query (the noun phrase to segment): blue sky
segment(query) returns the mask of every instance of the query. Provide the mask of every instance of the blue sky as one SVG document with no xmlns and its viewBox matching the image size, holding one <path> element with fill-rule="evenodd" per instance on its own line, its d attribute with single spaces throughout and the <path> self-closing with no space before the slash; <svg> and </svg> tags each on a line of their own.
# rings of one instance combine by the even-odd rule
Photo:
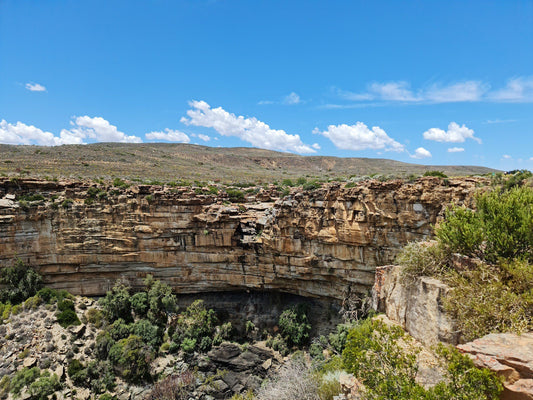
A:
<svg viewBox="0 0 533 400">
<path fill-rule="evenodd" d="M 429 164 L 476 164 L 502 169 L 533 168 L 533 1 L 409 1 L 349 1 L 153 0 L 137 1 L 105 0 L 0 0 L 0 143 L 56 145 L 102 141 L 174 141 L 216 146 L 252 146 L 301 154 L 389 158 L 402 161 Z"/>
</svg>

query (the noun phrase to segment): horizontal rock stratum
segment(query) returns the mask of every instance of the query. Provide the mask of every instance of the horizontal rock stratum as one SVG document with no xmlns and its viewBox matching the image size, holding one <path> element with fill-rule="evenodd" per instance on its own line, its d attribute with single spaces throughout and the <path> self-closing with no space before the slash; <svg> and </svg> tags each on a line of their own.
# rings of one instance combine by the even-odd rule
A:
<svg viewBox="0 0 533 400">
<path fill-rule="evenodd" d="M 177 293 L 191 293 L 245 290 L 273 290 L 341 302 L 349 294 L 366 294 L 374 283 L 375 267 L 392 263 L 400 248 L 408 242 L 430 238 L 434 225 L 450 203 L 470 205 L 474 191 L 488 181 L 481 178 L 442 179 L 427 177 L 411 183 L 398 180 L 383 182 L 372 180 L 361 182 L 349 189 L 338 183 L 324 184 L 321 188 L 308 191 L 292 188 L 289 195 L 281 198 L 273 187 L 251 194 L 240 204 L 229 203 L 226 195 L 212 195 L 186 187 L 175 188 L 144 185 L 118 188 L 86 182 L 66 181 L 53 182 L 28 179 L 0 179 L 0 266 L 10 265 L 16 257 L 39 269 L 48 285 L 82 295 L 104 295 L 120 277 L 136 288 L 146 275 L 151 274 L 171 285 Z M 23 195 L 43 195 L 43 199 L 18 201 Z M 90 187 L 99 187 L 98 197 L 87 194 Z"/>
</svg>

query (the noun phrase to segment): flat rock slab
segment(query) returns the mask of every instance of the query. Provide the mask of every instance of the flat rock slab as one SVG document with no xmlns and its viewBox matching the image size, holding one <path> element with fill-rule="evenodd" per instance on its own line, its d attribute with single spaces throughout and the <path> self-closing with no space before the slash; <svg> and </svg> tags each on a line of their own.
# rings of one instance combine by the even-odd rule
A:
<svg viewBox="0 0 533 400">
<path fill-rule="evenodd" d="M 510 333 L 494 334 L 490 334 L 468 343 L 456 346 L 460 351 L 470 355 L 476 366 L 487 368 L 504 377 L 505 381 L 504 385 L 505 389 L 501 399 L 529 399 L 533 400 L 533 331 L 519 335 Z"/>
</svg>

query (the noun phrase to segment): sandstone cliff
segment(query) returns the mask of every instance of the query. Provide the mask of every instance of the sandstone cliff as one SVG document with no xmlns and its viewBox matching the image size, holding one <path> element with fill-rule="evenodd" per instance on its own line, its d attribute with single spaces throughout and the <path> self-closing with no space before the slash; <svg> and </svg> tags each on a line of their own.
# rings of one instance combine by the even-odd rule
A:
<svg viewBox="0 0 533 400">
<path fill-rule="evenodd" d="M 224 196 L 199 194 L 187 187 L 135 186 L 129 188 L 99 187 L 104 195 L 87 200 L 89 187 L 98 185 L 86 182 L 54 182 L 31 180 L 0 180 L 0 265 L 5 266 L 17 257 L 38 268 L 49 285 L 83 295 L 102 295 L 121 277 L 137 287 L 148 272 L 171 285 L 179 293 L 191 293 L 239 290 L 273 290 L 341 302 L 348 293 L 364 294 L 373 286 L 375 267 L 391 263 L 401 246 L 410 241 L 426 239 L 431 235 L 432 227 L 449 203 L 469 203 L 476 187 L 485 182 L 477 178 L 450 179 L 422 178 L 413 183 L 366 181 L 350 189 L 338 184 L 329 184 L 312 191 L 293 190 L 289 196 L 278 198 L 274 189 L 262 189 L 241 204 L 228 203 Z M 26 194 L 41 194 L 45 200 L 22 202 L 16 200 Z"/>
</svg>

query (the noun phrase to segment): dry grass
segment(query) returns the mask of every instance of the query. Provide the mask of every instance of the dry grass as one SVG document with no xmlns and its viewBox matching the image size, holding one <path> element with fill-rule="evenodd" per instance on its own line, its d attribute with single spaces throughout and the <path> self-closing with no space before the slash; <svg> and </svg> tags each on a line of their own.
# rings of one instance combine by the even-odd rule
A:
<svg viewBox="0 0 533 400">
<path fill-rule="evenodd" d="M 354 175 L 389 174 L 400 177 L 412 174 L 420 175 L 429 170 L 437 169 L 450 176 L 462 176 L 474 174 L 484 174 L 495 171 L 484 167 L 454 166 L 426 166 L 381 159 L 324 157 L 320 156 L 302 156 L 252 148 L 216 148 L 185 144 L 150 143 L 142 144 L 98 143 L 87 145 L 68 145 L 53 147 L 0 145 L 0 175 L 14 176 L 27 175 L 36 177 L 61 178 L 102 178 L 109 179 L 115 177 L 144 180 L 156 180 L 167 182 L 183 179 L 220 181 L 224 183 L 247 182 L 264 183 L 299 178 L 331 180 L 344 179 Z"/>
</svg>

